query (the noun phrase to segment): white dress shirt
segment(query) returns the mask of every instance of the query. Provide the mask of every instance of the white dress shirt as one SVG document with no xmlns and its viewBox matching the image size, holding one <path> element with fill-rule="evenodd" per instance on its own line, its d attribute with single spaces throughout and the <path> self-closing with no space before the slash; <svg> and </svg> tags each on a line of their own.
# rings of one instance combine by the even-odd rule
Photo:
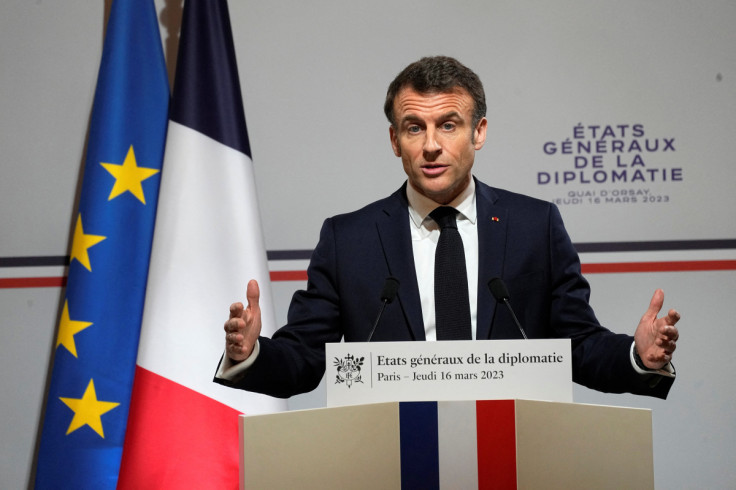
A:
<svg viewBox="0 0 736 490">
<path fill-rule="evenodd" d="M 420 193 L 408 183 L 407 188 L 412 245 L 426 339 L 436 341 L 436 330 L 434 296 L 434 274 L 435 252 L 440 233 L 438 226 L 429 214 L 440 205 Z M 470 185 L 455 199 L 448 204 L 458 210 L 457 220 L 458 230 L 462 239 L 466 262 L 472 333 L 472 338 L 476 339 L 477 323 L 478 263 L 478 248 L 477 215 L 475 189 L 475 181 L 471 179 Z"/>
</svg>

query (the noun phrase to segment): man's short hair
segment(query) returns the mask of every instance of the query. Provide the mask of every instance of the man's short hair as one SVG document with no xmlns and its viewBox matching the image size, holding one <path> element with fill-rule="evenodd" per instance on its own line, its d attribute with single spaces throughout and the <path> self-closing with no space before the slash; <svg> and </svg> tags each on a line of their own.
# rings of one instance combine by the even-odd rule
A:
<svg viewBox="0 0 736 490">
<path fill-rule="evenodd" d="M 389 86 L 384 106 L 384 112 L 392 126 L 397 127 L 394 115 L 394 101 L 399 92 L 404 88 L 408 87 L 421 94 L 448 93 L 459 87 L 467 91 L 474 101 L 473 122 L 474 128 L 486 114 L 486 105 L 484 89 L 478 76 L 471 70 L 453 58 L 445 56 L 436 56 L 432 57 L 425 57 L 409 65 L 401 71 Z"/>
</svg>

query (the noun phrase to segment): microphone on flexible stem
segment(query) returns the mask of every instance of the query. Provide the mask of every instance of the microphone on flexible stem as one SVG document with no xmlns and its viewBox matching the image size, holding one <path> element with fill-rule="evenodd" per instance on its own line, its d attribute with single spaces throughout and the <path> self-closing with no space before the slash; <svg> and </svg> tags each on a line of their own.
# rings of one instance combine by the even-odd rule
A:
<svg viewBox="0 0 736 490">
<path fill-rule="evenodd" d="M 520 331 L 524 339 L 528 339 L 528 338 L 523 328 L 517 318 L 509 302 L 509 293 L 505 283 L 501 278 L 496 277 L 489 281 L 488 285 L 492 294 L 497 301 L 505 304 L 509 311 L 516 325 Z"/>
<path fill-rule="evenodd" d="M 392 302 L 396 297 L 399 285 L 399 280 L 393 277 L 387 277 L 385 281 L 381 296 L 382 304 L 371 331 L 366 342 L 370 342 L 378 325 L 386 305 Z"/>
</svg>

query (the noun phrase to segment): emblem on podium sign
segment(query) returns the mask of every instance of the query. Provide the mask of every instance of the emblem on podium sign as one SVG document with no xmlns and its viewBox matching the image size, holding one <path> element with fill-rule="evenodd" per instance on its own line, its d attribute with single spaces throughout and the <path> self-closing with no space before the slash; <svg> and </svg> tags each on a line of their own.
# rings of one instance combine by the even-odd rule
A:
<svg viewBox="0 0 736 490">
<path fill-rule="evenodd" d="M 361 371 L 364 361 L 364 357 L 357 358 L 351 354 L 348 354 L 341 359 L 336 357 L 335 356 L 334 365 L 337 369 L 336 379 L 335 384 L 340 384 L 344 383 L 348 388 L 351 388 L 352 384 L 358 382 L 363 383 L 362 378 Z"/>
</svg>

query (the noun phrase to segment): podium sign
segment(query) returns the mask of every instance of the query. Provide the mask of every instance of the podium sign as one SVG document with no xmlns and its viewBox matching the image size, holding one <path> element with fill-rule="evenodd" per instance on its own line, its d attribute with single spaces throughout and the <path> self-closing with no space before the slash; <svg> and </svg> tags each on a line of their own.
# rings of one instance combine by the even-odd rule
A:
<svg viewBox="0 0 736 490">
<path fill-rule="evenodd" d="M 341 343 L 327 343 L 326 348 L 326 382 L 327 407 L 399 401 L 428 401 L 516 399 L 529 399 L 559 402 L 572 402 L 572 373 L 570 339 L 544 339 L 540 340 L 495 340 L 473 341 Z"/>
</svg>

